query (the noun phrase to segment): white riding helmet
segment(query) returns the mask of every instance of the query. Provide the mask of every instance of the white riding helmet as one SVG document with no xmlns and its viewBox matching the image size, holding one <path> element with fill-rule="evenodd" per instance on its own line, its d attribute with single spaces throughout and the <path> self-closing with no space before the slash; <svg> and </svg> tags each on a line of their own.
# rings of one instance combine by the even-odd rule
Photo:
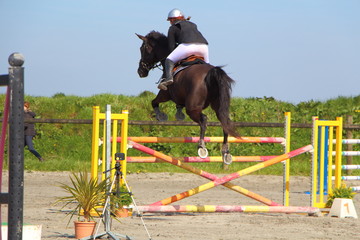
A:
<svg viewBox="0 0 360 240">
<path fill-rule="evenodd" d="M 181 10 L 174 8 L 176 9 L 171 10 L 168 15 L 168 19 L 167 20 L 171 19 L 172 18 L 183 18 L 184 16 L 184 15 L 181 11 Z"/>
</svg>

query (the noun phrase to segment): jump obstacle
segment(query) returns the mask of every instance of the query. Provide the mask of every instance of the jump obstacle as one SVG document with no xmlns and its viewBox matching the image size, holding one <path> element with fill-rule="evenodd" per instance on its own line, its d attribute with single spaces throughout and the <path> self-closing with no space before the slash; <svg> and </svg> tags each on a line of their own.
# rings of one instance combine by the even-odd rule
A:
<svg viewBox="0 0 360 240">
<path fill-rule="evenodd" d="M 340 188 L 342 180 L 360 180 L 360 176 L 342 176 L 342 169 L 360 169 L 360 165 L 342 165 L 342 156 L 357 155 L 358 153 L 348 152 L 350 151 L 342 151 L 342 144 L 356 144 L 360 143 L 360 139 L 342 139 L 343 124 L 343 120 L 340 116 L 333 121 L 325 120 L 319 120 L 318 117 L 313 117 L 313 145 L 314 147 L 312 163 L 312 181 L 311 202 L 311 206 L 315 207 L 324 208 L 326 205 L 326 195 L 331 194 L 334 188 Z M 353 191 L 359 191 L 360 187 L 352 187 Z"/>
<path fill-rule="evenodd" d="M 234 186 L 230 181 L 253 172 L 280 162 L 284 160 L 298 155 L 312 150 L 312 146 L 310 145 L 304 147 L 279 156 L 265 162 L 259 163 L 255 165 L 239 171 L 220 178 L 201 170 L 186 164 L 176 159 L 156 151 L 134 142 L 128 142 L 132 147 L 143 152 L 157 157 L 164 161 L 177 166 L 211 180 L 211 182 L 201 185 L 197 187 L 162 200 L 149 205 L 150 206 L 158 206 L 167 205 L 185 198 L 210 189 L 219 185 L 223 185 L 229 188 L 239 190 L 238 192 L 260 202 L 267 204 L 270 206 L 274 206 L 278 205 L 279 208 L 264 208 L 260 207 L 259 211 L 275 211 L 275 209 L 281 209 L 282 206 L 280 206 L 272 201 L 253 193 L 238 186 Z M 316 209 L 304 207 L 292 207 L 294 208 L 283 209 L 283 211 L 309 212 L 316 211 Z M 144 210 L 153 210 L 160 211 L 161 208 L 150 208 L 139 206 L 139 209 Z M 189 210 L 190 212 L 194 212 L 194 207 L 180 207 L 181 211 Z M 243 206 L 234 206 L 226 211 L 233 209 L 237 211 L 241 211 L 238 209 L 247 209 Z M 197 206 L 197 208 L 205 210 L 210 208 L 208 208 Z M 253 210 L 258 206 L 252 206 Z"/>
<path fill-rule="evenodd" d="M 290 135 L 291 113 L 286 111 L 285 115 L 284 132 L 284 137 L 245 137 L 239 138 L 229 137 L 228 139 L 229 143 L 275 143 L 280 144 L 284 146 L 284 153 L 289 152 L 290 148 Z M 128 141 L 133 141 L 139 143 L 197 143 L 200 137 L 128 137 Z M 283 203 L 286 207 L 289 205 L 290 171 L 290 159 L 283 160 Z M 194 157 L 175 157 L 183 162 L 223 162 L 222 156 L 213 156 L 202 158 L 196 156 Z M 268 160 L 276 156 L 232 156 L 232 162 L 260 162 Z M 162 162 L 162 160 L 158 158 L 152 156 L 142 157 L 135 157 L 127 156 L 127 163 L 149 163 Z M 222 137 L 205 137 L 204 140 L 206 142 L 218 143 L 222 143 L 223 139 Z M 121 142 L 121 138 L 117 137 L 117 142 Z"/>
<path fill-rule="evenodd" d="M 210 182 L 184 192 L 146 206 L 138 206 L 139 210 L 144 212 L 155 211 L 171 211 L 171 209 L 179 209 L 176 211 L 187 211 L 191 212 L 206 211 L 230 211 L 245 212 L 249 211 L 266 212 L 308 213 L 318 213 L 320 209 L 311 207 L 285 207 L 275 202 L 241 187 L 230 183 L 230 181 L 263 168 L 267 167 L 280 162 L 288 161 L 290 158 L 312 150 L 312 146 L 310 145 L 301 148 L 278 156 L 271 157 L 266 161 L 261 162 L 255 165 L 220 178 L 210 173 L 204 171 L 186 163 L 181 161 L 177 158 L 172 157 L 149 148 L 132 140 L 149 142 L 159 141 L 173 141 L 173 139 L 167 138 L 153 138 L 141 137 L 141 139 L 133 137 L 129 137 L 125 139 L 122 137 L 119 139 L 113 130 L 112 139 L 117 139 L 117 141 L 112 141 L 112 145 L 119 142 L 123 145 L 125 141 L 128 141 L 128 146 L 150 155 L 154 158 L 174 165 L 210 180 Z M 260 202 L 269 206 L 213 206 L 209 205 L 197 206 L 168 206 L 167 204 L 173 203 L 179 200 L 210 189 L 219 185 L 222 185 L 230 189 Z M 231 141 L 252 142 L 268 142 L 270 138 L 243 138 L 240 140 L 232 138 Z M 93 147 L 97 148 L 101 144 L 98 133 L 93 136 Z M 175 141 L 182 142 L 194 142 L 198 140 L 197 138 L 175 138 Z M 98 163 L 98 152 L 92 154 L 92 165 Z M 101 114 L 94 110 L 94 122 L 99 123 Z M 92 166 L 92 173 L 94 177 L 97 176 L 97 167 Z M 209 138 L 205 141 L 219 141 L 223 138 L 213 139 Z M 284 139 L 274 138 L 279 143 L 284 143 Z M 112 160 L 116 151 L 112 151 Z M 126 165 L 121 169 L 126 172 Z M 290 129 L 286 127 L 288 134 Z M 287 191 L 289 186 L 287 182 Z M 98 131 L 100 129 L 96 127 Z"/>
</svg>

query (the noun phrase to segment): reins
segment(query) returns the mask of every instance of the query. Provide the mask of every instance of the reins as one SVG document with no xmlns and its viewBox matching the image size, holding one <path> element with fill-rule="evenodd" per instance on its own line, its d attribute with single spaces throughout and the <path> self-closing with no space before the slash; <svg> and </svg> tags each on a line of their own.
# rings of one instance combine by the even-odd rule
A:
<svg viewBox="0 0 360 240">
<path fill-rule="evenodd" d="M 156 65 L 156 63 L 154 64 L 146 63 L 142 61 L 140 62 L 142 66 L 143 67 L 148 71 L 149 71 L 156 68 L 161 69 L 159 70 L 163 71 L 163 69 L 159 67 L 162 66 L 162 64 L 160 60 Z"/>
</svg>

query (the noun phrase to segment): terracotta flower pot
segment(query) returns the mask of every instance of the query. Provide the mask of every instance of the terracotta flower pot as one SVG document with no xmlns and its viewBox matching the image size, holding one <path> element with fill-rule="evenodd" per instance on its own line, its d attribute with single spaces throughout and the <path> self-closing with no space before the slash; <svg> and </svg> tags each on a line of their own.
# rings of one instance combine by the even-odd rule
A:
<svg viewBox="0 0 360 240">
<path fill-rule="evenodd" d="M 76 239 L 80 239 L 85 237 L 92 236 L 94 233 L 95 228 L 96 224 L 96 222 L 92 221 L 88 222 L 78 221 L 74 221 L 75 229 L 75 237 Z"/>
<path fill-rule="evenodd" d="M 123 218 L 124 217 L 128 217 L 129 215 L 129 210 L 126 208 L 118 208 L 120 209 L 116 210 L 116 216 L 119 217 Z"/>
</svg>

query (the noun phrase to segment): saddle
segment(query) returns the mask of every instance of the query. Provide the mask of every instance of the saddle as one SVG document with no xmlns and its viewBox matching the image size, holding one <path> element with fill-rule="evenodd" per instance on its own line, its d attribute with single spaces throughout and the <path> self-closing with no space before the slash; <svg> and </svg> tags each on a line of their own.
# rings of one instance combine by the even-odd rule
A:
<svg viewBox="0 0 360 240">
<path fill-rule="evenodd" d="M 174 76 L 179 72 L 183 70 L 192 65 L 199 64 L 206 64 L 203 57 L 194 55 L 190 55 L 190 56 L 177 62 L 174 67 L 173 72 L 173 76 Z"/>
</svg>

